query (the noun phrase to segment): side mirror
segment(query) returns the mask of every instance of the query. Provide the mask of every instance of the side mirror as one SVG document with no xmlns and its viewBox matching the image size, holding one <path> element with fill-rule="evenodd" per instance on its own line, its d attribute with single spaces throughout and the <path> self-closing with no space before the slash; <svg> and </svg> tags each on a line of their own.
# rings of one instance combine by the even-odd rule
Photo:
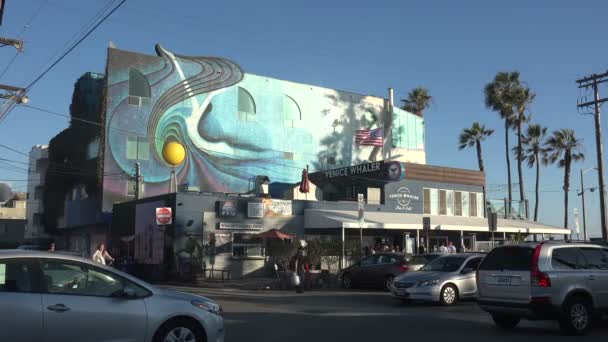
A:
<svg viewBox="0 0 608 342">
<path fill-rule="evenodd" d="M 461 274 L 469 274 L 474 272 L 475 271 L 471 268 L 464 268 L 461 272 Z"/>
<path fill-rule="evenodd" d="M 137 298 L 137 295 L 134 289 L 131 287 L 126 286 L 121 290 L 118 292 L 117 297 L 124 299 L 133 299 Z"/>
</svg>

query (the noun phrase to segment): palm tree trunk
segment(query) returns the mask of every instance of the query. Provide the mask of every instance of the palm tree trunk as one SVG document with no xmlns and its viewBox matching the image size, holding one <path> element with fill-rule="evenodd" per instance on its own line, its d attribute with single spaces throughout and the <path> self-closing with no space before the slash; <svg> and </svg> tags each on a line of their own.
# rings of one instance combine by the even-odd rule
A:
<svg viewBox="0 0 608 342">
<path fill-rule="evenodd" d="M 484 172 L 484 167 L 483 163 L 482 150 L 481 143 L 480 141 L 476 141 L 477 157 L 478 159 L 479 171 Z"/>
<path fill-rule="evenodd" d="M 539 187 L 540 177 L 540 165 L 539 154 L 538 151 L 535 155 L 536 163 L 536 174 L 535 195 L 535 204 L 534 217 L 534 221 L 537 222 L 538 220 L 539 197 L 539 193 L 540 191 Z"/>
<path fill-rule="evenodd" d="M 507 208 L 505 208 L 507 215 L 511 215 L 512 192 L 512 185 L 510 165 L 509 141 L 509 120 L 505 118 L 505 152 L 507 165 L 508 187 L 508 201 Z"/>
<path fill-rule="evenodd" d="M 568 201 L 569 183 L 570 165 L 571 161 L 568 155 L 566 155 L 565 160 L 564 181 L 564 188 L 563 186 L 564 192 L 564 228 L 568 228 Z M 565 235 L 565 240 L 567 236 L 568 235 Z"/>
<path fill-rule="evenodd" d="M 518 153 L 517 156 L 518 172 L 519 184 L 520 198 L 521 202 L 519 206 L 524 205 L 525 199 L 524 181 L 523 177 L 522 160 L 521 155 L 522 149 L 522 145 L 521 122 L 521 118 L 517 124 Z"/>
</svg>

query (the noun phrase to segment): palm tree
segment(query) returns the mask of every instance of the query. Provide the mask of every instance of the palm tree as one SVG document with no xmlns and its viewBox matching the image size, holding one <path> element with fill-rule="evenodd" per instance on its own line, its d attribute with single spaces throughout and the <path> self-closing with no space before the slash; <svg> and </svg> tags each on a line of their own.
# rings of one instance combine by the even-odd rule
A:
<svg viewBox="0 0 608 342">
<path fill-rule="evenodd" d="M 407 98 L 400 100 L 405 103 L 402 108 L 407 111 L 415 114 L 421 117 L 423 116 L 423 112 L 429 107 L 431 103 L 432 97 L 429 93 L 428 89 L 421 87 L 416 87 L 408 93 Z"/>
<path fill-rule="evenodd" d="M 518 172 L 520 197 L 521 203 L 525 203 L 524 177 L 523 179 L 522 160 L 523 151 L 522 140 L 522 125 L 529 121 L 529 116 L 525 114 L 527 109 L 534 99 L 535 95 L 527 86 L 519 85 L 513 93 L 512 101 L 514 108 L 514 125 L 517 131 L 517 148 L 519 152 L 517 155 Z M 519 83 L 519 73 L 515 72 L 517 79 L 517 83 Z"/>
<path fill-rule="evenodd" d="M 546 135 L 547 128 L 537 124 L 527 126 L 526 132 L 522 137 L 522 141 L 524 146 L 523 149 L 516 148 L 515 152 L 517 157 L 517 152 L 521 151 L 520 159 L 527 161 L 528 167 L 532 168 L 532 167 L 536 166 L 535 202 L 534 217 L 534 221 L 538 220 L 539 199 L 540 163 L 542 162 L 541 157 L 543 150 L 543 146 Z"/>
<path fill-rule="evenodd" d="M 568 228 L 568 194 L 570 186 L 570 181 L 571 163 L 573 162 L 580 161 L 584 159 L 582 140 L 576 137 L 574 130 L 570 129 L 562 129 L 553 132 L 552 136 L 547 139 L 543 152 L 544 152 L 543 162 L 552 164 L 556 162 L 558 163 L 558 167 L 564 168 L 564 183 L 563 187 L 564 193 L 564 228 Z"/>
<path fill-rule="evenodd" d="M 504 121 L 505 129 L 505 156 L 507 164 L 508 188 L 508 205 L 506 209 L 509 215 L 511 211 L 512 195 L 512 185 L 510 164 L 509 141 L 509 131 L 513 124 L 514 118 L 513 104 L 514 92 L 517 88 L 519 84 L 519 73 L 515 72 L 498 72 L 493 81 L 487 84 L 484 90 L 486 107 L 498 112 Z"/>
<path fill-rule="evenodd" d="M 484 167 L 483 163 L 482 150 L 481 142 L 494 133 L 494 129 L 488 129 L 483 125 L 478 122 L 474 122 L 470 128 L 464 128 L 459 137 L 459 150 L 463 150 L 467 147 L 471 147 L 476 146 L 479 169 L 482 172 L 484 172 Z"/>
</svg>

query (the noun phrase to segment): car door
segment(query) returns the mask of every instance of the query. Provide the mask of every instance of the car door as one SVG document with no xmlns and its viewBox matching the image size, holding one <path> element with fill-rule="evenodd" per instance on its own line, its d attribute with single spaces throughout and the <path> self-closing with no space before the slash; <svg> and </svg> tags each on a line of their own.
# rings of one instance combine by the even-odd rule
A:
<svg viewBox="0 0 608 342">
<path fill-rule="evenodd" d="M 361 260 L 358 267 L 355 268 L 353 274 L 353 280 L 357 283 L 363 285 L 371 285 L 372 280 L 371 276 L 373 272 L 373 268 L 377 263 L 379 255 L 375 254 L 365 258 Z"/>
<path fill-rule="evenodd" d="M 95 342 L 108 342 L 112 341 L 131 342 L 145 341 L 146 335 L 147 315 L 144 300 L 145 295 L 137 295 L 132 298 L 126 298 L 120 295 L 126 287 L 141 291 L 136 285 L 105 269 L 79 262 L 62 260 L 42 260 L 40 265 L 46 288 L 42 298 L 42 304 L 44 316 L 44 342 L 80 341 Z"/>
<path fill-rule="evenodd" d="M 592 290 L 595 304 L 597 302 L 597 306 L 603 309 L 608 308 L 608 251 L 595 247 L 584 247 L 580 249 L 586 261 L 584 274 L 586 279 L 587 286 Z"/>
<path fill-rule="evenodd" d="M 473 257 L 466 262 L 460 271 L 460 287 L 461 295 L 466 296 L 473 296 L 477 293 L 476 276 L 476 272 L 480 264 L 483 259 L 482 257 Z"/>
<path fill-rule="evenodd" d="M 43 326 L 42 301 L 42 296 L 40 292 L 40 283 L 36 282 L 35 271 L 35 264 L 25 259 L 0 259 L 0 336 L 2 341 L 41 342 Z"/>
</svg>

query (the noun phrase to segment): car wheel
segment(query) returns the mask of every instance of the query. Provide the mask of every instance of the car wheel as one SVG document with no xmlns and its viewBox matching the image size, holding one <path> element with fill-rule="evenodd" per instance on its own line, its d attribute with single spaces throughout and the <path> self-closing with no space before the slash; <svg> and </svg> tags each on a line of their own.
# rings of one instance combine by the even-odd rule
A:
<svg viewBox="0 0 608 342">
<path fill-rule="evenodd" d="M 584 335 L 589 329 L 592 317 L 591 306 L 586 298 L 575 297 L 568 300 L 563 307 L 563 312 L 559 322 L 562 332 L 567 335 Z"/>
<path fill-rule="evenodd" d="M 458 291 L 454 285 L 449 284 L 444 286 L 440 292 L 440 303 L 445 306 L 447 306 L 454 305 L 458 300 Z"/>
<path fill-rule="evenodd" d="M 353 288 L 353 284 L 351 276 L 348 274 L 344 274 L 342 277 L 342 284 L 345 289 L 351 289 Z"/>
<path fill-rule="evenodd" d="M 390 275 L 386 277 L 385 284 L 385 289 L 388 291 L 390 291 L 394 281 L 394 277 Z"/>
<path fill-rule="evenodd" d="M 519 317 L 506 315 L 496 314 L 492 314 L 492 317 L 496 325 L 502 329 L 506 330 L 510 330 L 516 327 L 519 322 L 520 322 L 521 318 Z"/>
<path fill-rule="evenodd" d="M 176 320 L 166 323 L 159 329 L 155 335 L 154 342 L 202 342 L 205 340 L 204 333 L 200 327 L 187 320 L 183 320 Z"/>
</svg>

